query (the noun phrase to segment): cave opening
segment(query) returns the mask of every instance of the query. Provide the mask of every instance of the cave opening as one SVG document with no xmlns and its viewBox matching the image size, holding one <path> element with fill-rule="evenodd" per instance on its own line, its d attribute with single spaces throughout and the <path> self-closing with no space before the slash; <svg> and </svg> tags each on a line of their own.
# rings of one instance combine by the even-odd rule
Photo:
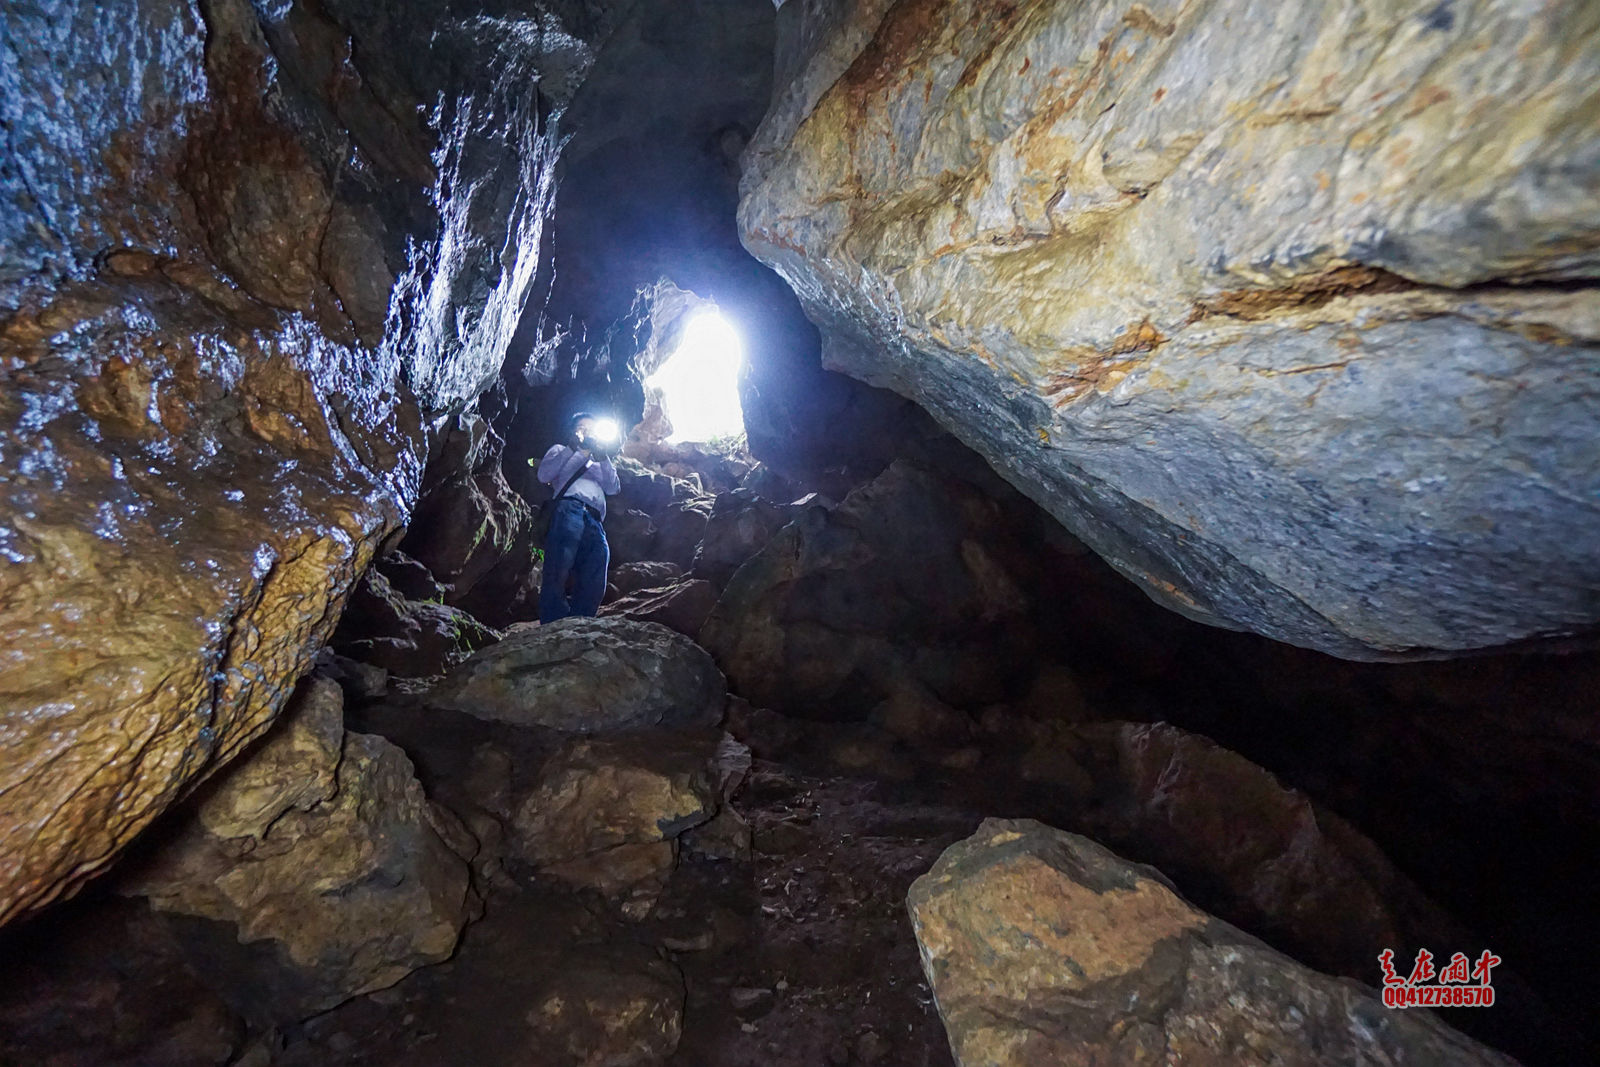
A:
<svg viewBox="0 0 1600 1067">
<path fill-rule="evenodd" d="M 1375 60 L 1343 1 L 1238 34 L 1222 13 L 1030 0 L 1002 20 L 978 5 L 741 0 L 286 2 L 51 1 L 17 9 L 0 69 L 0 503 L 0 1062 L 281 1067 L 658 1064 L 710 1067 L 1143 1061 L 1189 1048 L 1197 1062 L 1564 1064 L 1596 1061 L 1594 839 L 1600 836 L 1600 571 L 1593 176 L 1593 25 L 1557 3 L 1542 21 L 1401 12 L 1383 32 L 1429 45 L 1429 84 Z M 599 614 L 538 624 L 546 518 L 605 535 Z M 628 432 L 571 469 L 605 468 L 561 513 L 538 469 L 582 410 L 615 418 Z M 1395 1007 L 1384 994 L 1494 988 L 1493 1006 Z M 1280 85 L 1261 54 L 1295 64 L 1316 40 L 1321 89 Z"/>
<path fill-rule="evenodd" d="M 743 358 L 743 344 L 734 326 L 713 308 L 703 308 L 694 313 L 683 327 L 675 348 L 644 382 L 646 389 L 659 391 L 661 407 L 673 431 L 663 439 L 668 443 L 698 443 L 738 437 L 745 431 L 738 387 Z"/>
</svg>

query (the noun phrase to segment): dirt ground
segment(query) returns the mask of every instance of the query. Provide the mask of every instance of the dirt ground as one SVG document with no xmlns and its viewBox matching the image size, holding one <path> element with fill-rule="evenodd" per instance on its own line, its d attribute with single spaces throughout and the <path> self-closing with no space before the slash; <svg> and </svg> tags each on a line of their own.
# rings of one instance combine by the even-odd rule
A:
<svg viewBox="0 0 1600 1067">
<path fill-rule="evenodd" d="M 684 1005 L 681 1041 L 668 1063 L 682 1067 L 811 1067 L 877 1064 L 930 1067 L 953 1062 L 919 962 L 903 903 L 907 887 L 949 844 L 971 832 L 980 818 L 975 812 L 924 805 L 887 795 L 885 785 L 856 779 L 809 777 L 759 760 L 732 803 L 753 830 L 754 847 L 744 859 L 714 859 L 687 853 L 660 900 L 644 921 L 630 922 L 598 896 L 568 892 L 513 871 L 517 885 L 491 894 L 482 919 L 468 928 L 452 961 L 417 971 L 390 990 L 360 997 L 284 1035 L 280 1063 L 290 1067 L 385 1064 L 407 1067 L 564 1065 L 574 1062 L 558 1048 L 543 1048 L 524 1022 L 530 1011 L 568 976 L 600 966 L 624 975 L 653 959 L 669 961 L 683 977 Z"/>
</svg>

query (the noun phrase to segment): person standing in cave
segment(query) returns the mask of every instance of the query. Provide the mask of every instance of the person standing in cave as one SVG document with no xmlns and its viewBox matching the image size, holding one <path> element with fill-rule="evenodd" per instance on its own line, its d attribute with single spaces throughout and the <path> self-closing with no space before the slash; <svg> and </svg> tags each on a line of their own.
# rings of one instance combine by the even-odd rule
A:
<svg viewBox="0 0 1600 1067">
<path fill-rule="evenodd" d="M 538 614 L 542 625 L 572 615 L 596 616 L 607 585 L 609 549 L 603 525 L 606 513 L 606 496 L 620 491 L 620 482 L 612 460 L 621 442 L 616 423 L 582 411 L 571 418 L 569 442 L 554 444 L 537 464 L 537 479 L 550 486 L 557 497 L 544 547 L 544 559 Z M 574 587 L 568 598 L 569 577 Z"/>
</svg>

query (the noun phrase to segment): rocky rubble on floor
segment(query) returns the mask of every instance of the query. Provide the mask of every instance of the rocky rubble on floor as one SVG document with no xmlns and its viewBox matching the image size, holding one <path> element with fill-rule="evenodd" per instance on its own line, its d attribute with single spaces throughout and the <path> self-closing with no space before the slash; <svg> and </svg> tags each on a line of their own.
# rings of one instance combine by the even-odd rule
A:
<svg viewBox="0 0 1600 1067">
<path fill-rule="evenodd" d="M 1389 1010 L 1370 989 L 1316 973 L 1190 905 L 1154 870 L 1128 863 L 1092 841 L 1027 820 L 989 819 L 972 836 L 949 849 L 911 888 L 907 901 L 923 964 L 960 1067 L 1035 1067 L 1077 1062 L 1301 1065 L 1476 1064 L 1510 1067 L 1516 1062 L 1459 1034 L 1426 1012 Z"/>
<path fill-rule="evenodd" d="M 120 892 L 146 898 L 158 912 L 210 921 L 178 925 L 202 973 L 255 1021 L 297 1020 L 359 994 L 390 986 L 416 968 L 449 958 L 463 925 L 477 913 L 478 899 L 470 884 L 467 862 L 478 846 L 452 814 L 429 803 L 405 753 L 382 737 L 345 731 L 339 687 L 315 677 L 303 683 L 278 729 L 207 788 L 192 810 L 185 810 L 116 881 Z"/>
<path fill-rule="evenodd" d="M 643 1067 L 664 1062 L 677 1050 L 681 1037 L 685 994 L 682 976 L 670 962 L 643 946 L 618 946 L 612 948 L 573 952 L 558 972 L 550 974 L 536 993 L 524 1018 L 533 1038 L 529 1050 L 540 1057 L 556 1056 L 573 1067 Z"/>
<path fill-rule="evenodd" d="M 233 1063 L 248 1039 L 246 1022 L 209 983 L 195 976 L 169 925 L 138 902 L 98 896 L 66 905 L 61 916 L 71 925 L 56 937 L 43 924 L 6 929 L 0 937 L 0 1063 L 22 1067 L 205 1067 Z"/>
</svg>

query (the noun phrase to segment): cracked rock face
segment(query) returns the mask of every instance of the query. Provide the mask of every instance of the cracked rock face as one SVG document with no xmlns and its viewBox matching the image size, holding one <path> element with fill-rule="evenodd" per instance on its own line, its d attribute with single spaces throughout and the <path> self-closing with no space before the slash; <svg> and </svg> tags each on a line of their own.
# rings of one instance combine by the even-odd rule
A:
<svg viewBox="0 0 1600 1067">
<path fill-rule="evenodd" d="M 746 155 L 739 223 L 747 247 L 786 278 L 823 331 L 825 364 L 912 398 L 1157 600 L 1194 618 L 1357 659 L 1452 653 L 1589 630 L 1600 618 L 1600 308 L 1590 283 L 1600 265 L 1600 134 L 1592 97 L 1600 69 L 1600 21 L 1582 0 L 1540 5 L 1490 0 L 1380 9 L 1349 2 L 1300 7 L 1234 1 L 1142 4 L 875 0 L 853 5 L 803 4 L 787 21 L 787 79 Z"/>
<path fill-rule="evenodd" d="M 1322 1064 L 1454 1063 L 1505 1066 L 1515 1062 L 1443 1026 L 1430 1013 L 1388 1010 L 1368 989 L 1311 971 L 1185 902 L 1153 869 L 1128 863 L 1090 840 L 1026 820 L 988 819 L 971 838 L 953 845 L 908 893 L 908 906 L 928 978 L 957 1063 L 966 1067 L 1029 1067 L 1063 1063 Z"/>
</svg>

